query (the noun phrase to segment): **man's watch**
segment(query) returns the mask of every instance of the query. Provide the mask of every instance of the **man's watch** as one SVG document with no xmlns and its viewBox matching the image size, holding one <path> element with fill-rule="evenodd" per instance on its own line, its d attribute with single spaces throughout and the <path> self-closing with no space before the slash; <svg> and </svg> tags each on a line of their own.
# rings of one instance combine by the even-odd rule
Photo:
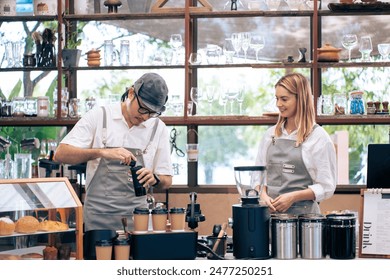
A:
<svg viewBox="0 0 390 280">
<path fill-rule="evenodd" d="M 153 185 L 151 186 L 155 187 L 160 183 L 160 179 L 158 175 L 154 174 L 153 175 L 156 181 L 157 182 Z"/>
</svg>

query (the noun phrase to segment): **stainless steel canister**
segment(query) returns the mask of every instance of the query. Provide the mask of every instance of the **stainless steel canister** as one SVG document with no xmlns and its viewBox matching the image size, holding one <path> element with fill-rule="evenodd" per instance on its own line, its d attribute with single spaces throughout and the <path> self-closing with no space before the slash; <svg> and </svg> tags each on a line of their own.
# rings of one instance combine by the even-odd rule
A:
<svg viewBox="0 0 390 280">
<path fill-rule="evenodd" d="M 326 257 L 326 216 L 319 214 L 307 214 L 299 216 L 299 253 L 303 259 L 320 259 Z"/>
<path fill-rule="evenodd" d="M 271 218 L 272 250 L 272 257 L 279 259 L 292 259 L 297 258 L 297 229 L 298 217 L 294 215 L 288 214 L 274 214 Z"/>
</svg>

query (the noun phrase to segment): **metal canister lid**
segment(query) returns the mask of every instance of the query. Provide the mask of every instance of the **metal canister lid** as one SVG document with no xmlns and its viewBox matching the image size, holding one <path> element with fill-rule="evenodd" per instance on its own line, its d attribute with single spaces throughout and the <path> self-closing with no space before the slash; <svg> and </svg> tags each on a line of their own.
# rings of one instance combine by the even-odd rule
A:
<svg viewBox="0 0 390 280">
<path fill-rule="evenodd" d="M 328 217 L 328 224 L 332 227 L 354 227 L 356 222 L 356 218 L 353 216 L 330 216 L 332 217 Z"/>
<path fill-rule="evenodd" d="M 321 223 L 326 221 L 326 217 L 324 215 L 320 214 L 313 213 L 309 213 L 307 214 L 303 214 L 298 216 L 299 221 L 302 222 L 309 222 L 313 223 L 317 222 L 321 222 Z"/>
<path fill-rule="evenodd" d="M 293 214 L 283 213 L 280 213 L 276 214 L 272 214 L 271 217 L 271 221 L 274 222 L 287 223 L 296 222 L 298 221 L 298 217 L 297 216 Z"/>
</svg>

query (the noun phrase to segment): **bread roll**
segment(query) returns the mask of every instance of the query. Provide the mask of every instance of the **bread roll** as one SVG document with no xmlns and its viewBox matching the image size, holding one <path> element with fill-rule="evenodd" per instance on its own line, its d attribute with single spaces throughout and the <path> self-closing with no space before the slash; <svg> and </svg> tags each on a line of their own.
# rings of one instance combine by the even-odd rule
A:
<svg viewBox="0 0 390 280">
<path fill-rule="evenodd" d="M 15 224 L 10 218 L 6 217 L 2 217 L 1 219 L 0 217 L 0 236 L 11 235 L 12 235 L 15 229 Z"/>
<path fill-rule="evenodd" d="M 67 224 L 61 222 L 49 220 L 45 220 L 45 221 L 40 222 L 38 230 L 41 231 L 59 231 L 68 230 L 69 228 Z"/>
<path fill-rule="evenodd" d="M 43 251 L 44 260 L 57 260 L 58 258 L 58 249 L 53 246 L 46 246 L 44 250 Z"/>
<path fill-rule="evenodd" d="M 20 260 L 21 258 L 21 257 L 17 255 L 7 254 L 0 254 L 0 260 Z"/>
<path fill-rule="evenodd" d="M 21 258 L 24 260 L 43 260 L 43 255 L 38 253 L 29 253 L 21 255 Z"/>
<path fill-rule="evenodd" d="M 39 227 L 39 222 L 35 217 L 31 216 L 26 216 L 19 218 L 17 222 L 16 221 L 15 232 L 22 233 L 33 233 L 37 231 Z"/>
</svg>

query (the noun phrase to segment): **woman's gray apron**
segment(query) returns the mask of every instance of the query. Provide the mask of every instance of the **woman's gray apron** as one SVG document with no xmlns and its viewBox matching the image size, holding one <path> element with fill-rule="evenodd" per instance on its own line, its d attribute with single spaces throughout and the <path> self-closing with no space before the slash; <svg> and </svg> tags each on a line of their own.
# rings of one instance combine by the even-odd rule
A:
<svg viewBox="0 0 390 280">
<path fill-rule="evenodd" d="M 296 141 L 288 139 L 277 139 L 272 135 L 272 142 L 267 152 L 267 185 L 268 195 L 273 198 L 276 198 L 280 194 L 307 189 L 309 185 L 313 184 L 311 177 L 304 163 L 302 156 L 302 145 L 296 146 Z M 310 200 L 295 202 L 286 212 L 296 215 L 310 213 L 320 213 L 320 209 L 317 202 Z M 315 125 L 313 130 L 319 126 Z"/>
<path fill-rule="evenodd" d="M 146 196 L 138 197 L 135 196 L 130 169 L 129 165 L 123 165 L 117 160 L 111 160 L 102 158 L 86 192 L 86 196 L 84 206 L 84 221 L 85 231 L 106 229 L 119 230 L 123 228 L 121 220 L 123 217 L 127 217 L 129 231 L 133 228 L 132 214 L 135 207 L 147 207 L 146 200 Z M 107 129 L 106 112 L 103 106 L 103 144 L 106 149 L 106 135 Z M 156 120 L 150 139 L 144 151 L 139 150 L 140 153 L 146 153 L 149 146 L 153 140 L 158 124 L 158 118 Z"/>
</svg>

